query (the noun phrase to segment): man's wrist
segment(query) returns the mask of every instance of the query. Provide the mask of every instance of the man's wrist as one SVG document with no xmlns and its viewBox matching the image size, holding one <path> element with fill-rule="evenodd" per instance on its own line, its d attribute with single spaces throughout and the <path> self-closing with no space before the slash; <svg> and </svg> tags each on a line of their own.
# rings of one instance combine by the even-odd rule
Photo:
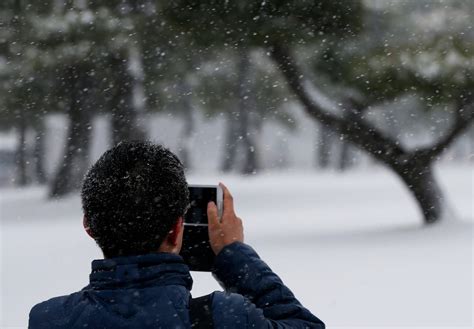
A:
<svg viewBox="0 0 474 329">
<path fill-rule="evenodd" d="M 235 245 L 240 245 L 238 244 L 246 245 L 242 242 L 238 241 L 235 241 L 233 242 L 225 245 L 217 252 L 216 257 L 217 257 L 225 250 L 229 248 L 231 249 L 235 247 Z"/>
</svg>

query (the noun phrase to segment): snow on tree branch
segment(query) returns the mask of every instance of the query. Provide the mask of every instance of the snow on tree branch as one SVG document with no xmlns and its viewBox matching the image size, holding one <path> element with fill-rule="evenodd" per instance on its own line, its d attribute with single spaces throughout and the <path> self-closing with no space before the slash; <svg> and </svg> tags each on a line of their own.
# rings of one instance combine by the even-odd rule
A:
<svg viewBox="0 0 474 329">
<path fill-rule="evenodd" d="M 443 152 L 445 150 L 455 141 L 457 137 L 467 129 L 472 123 L 474 119 L 474 100 L 470 99 L 468 100 L 470 101 L 464 100 L 458 107 L 454 114 L 454 122 L 451 127 L 445 135 L 432 145 L 423 149 L 416 151 L 413 155 L 417 158 L 431 160 L 440 156 Z"/>
</svg>

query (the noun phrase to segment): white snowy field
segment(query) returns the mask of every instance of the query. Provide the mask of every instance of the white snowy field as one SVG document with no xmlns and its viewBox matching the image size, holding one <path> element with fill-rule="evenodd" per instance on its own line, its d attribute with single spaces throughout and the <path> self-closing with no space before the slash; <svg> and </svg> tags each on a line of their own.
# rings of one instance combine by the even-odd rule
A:
<svg viewBox="0 0 474 329">
<path fill-rule="evenodd" d="M 222 179 L 235 195 L 237 213 L 244 219 L 246 240 L 281 277 L 303 304 L 326 322 L 329 328 L 339 327 L 406 328 L 419 327 L 434 328 L 473 327 L 473 183 L 474 166 L 464 165 L 437 168 L 437 173 L 450 209 L 450 215 L 444 223 L 424 228 L 416 204 L 397 178 L 383 168 L 364 169 L 343 174 L 306 172 L 292 173 L 274 173 L 248 178 L 233 176 L 192 175 L 189 180 L 194 183 L 212 183 Z M 82 230 L 82 220 L 79 196 L 72 196 L 59 202 L 46 201 L 44 188 L 35 187 L 22 190 L 0 189 L 1 267 L 0 327 L 26 327 L 29 309 L 39 301 L 78 290 L 87 284 L 91 260 L 101 256 L 98 249 Z M 220 288 L 208 273 L 192 273 L 195 280 L 193 294 L 201 295 Z"/>
</svg>

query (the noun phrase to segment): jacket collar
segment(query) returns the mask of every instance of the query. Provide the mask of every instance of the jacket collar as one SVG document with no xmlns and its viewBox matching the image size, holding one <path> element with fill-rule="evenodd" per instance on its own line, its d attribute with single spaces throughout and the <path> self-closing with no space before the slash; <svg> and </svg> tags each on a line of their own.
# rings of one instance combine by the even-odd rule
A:
<svg viewBox="0 0 474 329">
<path fill-rule="evenodd" d="M 139 287 L 152 286 L 180 285 L 185 287 L 190 291 L 192 287 L 192 279 L 190 275 L 188 266 L 184 263 L 181 256 L 169 253 L 156 253 L 152 254 L 96 260 L 92 261 L 92 271 L 90 275 L 90 287 L 93 289 L 135 288 Z"/>
</svg>

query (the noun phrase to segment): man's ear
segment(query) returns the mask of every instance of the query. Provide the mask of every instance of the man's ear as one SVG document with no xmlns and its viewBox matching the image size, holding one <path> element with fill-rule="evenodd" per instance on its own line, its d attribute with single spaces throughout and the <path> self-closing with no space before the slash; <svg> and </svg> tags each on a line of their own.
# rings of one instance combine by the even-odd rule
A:
<svg viewBox="0 0 474 329">
<path fill-rule="evenodd" d="M 183 228 L 184 228 L 183 223 L 183 218 L 179 217 L 175 224 L 173 226 L 166 239 L 168 243 L 169 244 L 175 246 L 176 246 L 181 243 Z"/>
<path fill-rule="evenodd" d="M 83 226 L 87 234 L 92 238 L 94 238 L 92 234 L 92 232 L 88 224 L 87 218 L 84 215 L 83 220 Z"/>
</svg>

